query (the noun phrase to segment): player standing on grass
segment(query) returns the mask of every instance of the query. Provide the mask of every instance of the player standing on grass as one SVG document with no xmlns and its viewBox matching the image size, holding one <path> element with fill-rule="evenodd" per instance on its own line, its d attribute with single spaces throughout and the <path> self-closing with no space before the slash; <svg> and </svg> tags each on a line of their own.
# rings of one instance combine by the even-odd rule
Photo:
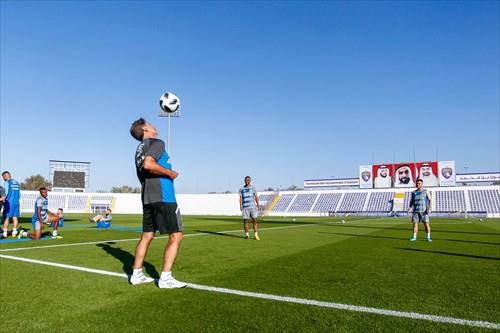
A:
<svg viewBox="0 0 500 333">
<path fill-rule="evenodd" d="M 412 213 L 413 231 L 413 236 L 410 241 L 417 241 L 418 226 L 419 222 L 423 222 L 427 235 L 427 241 L 432 242 L 431 235 L 429 216 L 431 212 L 431 197 L 428 191 L 422 188 L 423 186 L 423 180 L 419 178 L 416 183 L 417 187 L 415 191 L 411 193 L 411 196 L 408 213 Z"/>
<path fill-rule="evenodd" d="M 240 196 L 239 200 L 240 204 L 240 209 L 243 215 L 245 238 L 249 239 L 248 219 L 251 218 L 253 222 L 254 238 L 256 240 L 260 240 L 258 233 L 258 225 L 256 220 L 258 213 L 257 209 L 259 206 L 259 202 L 257 194 L 255 187 L 251 185 L 251 177 L 247 175 L 244 179 L 245 185 L 239 190 Z"/>
<path fill-rule="evenodd" d="M 34 240 L 40 240 L 42 235 L 43 225 L 41 224 L 49 224 L 53 223 L 53 228 L 54 228 L 52 236 L 53 239 L 61 239 L 62 237 L 58 235 L 58 229 L 59 221 L 62 215 L 56 214 L 49 211 L 48 208 L 47 188 L 43 187 L 39 188 L 40 195 L 35 202 L 34 213 L 32 219 L 33 233 L 29 233 L 25 231 L 21 231 L 18 238 L 28 237 Z"/>
<path fill-rule="evenodd" d="M 136 149 L 135 159 L 137 175 L 142 186 L 143 222 L 143 231 L 135 252 L 135 258 L 133 266 L 133 273 L 130 279 L 130 283 L 135 285 L 154 281 L 154 279 L 145 276 L 142 269 L 146 254 L 157 229 L 160 234 L 169 234 L 169 239 L 164 251 L 162 272 L 158 284 L 159 288 L 184 288 L 187 284 L 176 280 L 172 275 L 171 271 L 178 253 L 183 236 L 183 227 L 179 209 L 176 202 L 173 181 L 178 175 L 177 171 L 172 170 L 169 156 L 165 150 L 165 143 L 158 138 L 158 132 L 154 126 L 140 117 L 138 120 L 134 121 L 130 129 L 131 136 L 141 142 Z"/>
<path fill-rule="evenodd" d="M 17 231 L 18 225 L 18 218 L 20 215 L 20 185 L 17 180 L 13 179 L 9 171 L 3 171 L 2 176 L 3 180 L 8 183 L 7 190 L 7 195 L 4 204 L 3 215 L 4 219 L 3 228 L 3 237 L 6 238 L 8 234 L 9 219 L 12 218 L 13 223 L 12 236 L 15 237 L 19 231 Z"/>
</svg>

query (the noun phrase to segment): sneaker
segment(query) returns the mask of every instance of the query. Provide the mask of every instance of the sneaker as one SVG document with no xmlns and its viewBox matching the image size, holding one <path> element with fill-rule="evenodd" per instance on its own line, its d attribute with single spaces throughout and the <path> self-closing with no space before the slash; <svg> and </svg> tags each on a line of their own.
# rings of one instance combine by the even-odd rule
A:
<svg viewBox="0 0 500 333">
<path fill-rule="evenodd" d="M 55 235 L 55 236 L 50 237 L 53 239 L 63 239 L 63 237 L 59 235 Z"/>
<path fill-rule="evenodd" d="M 410 241 L 415 241 L 418 239 L 416 237 L 412 237 L 411 239 L 410 237 Z"/>
<path fill-rule="evenodd" d="M 21 233 L 20 231 L 17 237 L 19 239 L 23 238 L 23 232 L 25 231 L 21 231 Z"/>
<path fill-rule="evenodd" d="M 255 235 L 254 239 L 258 241 L 259 240 L 260 240 L 259 236 L 257 235 Z"/>
<path fill-rule="evenodd" d="M 429 242 L 432 242 L 432 239 L 429 237 L 428 237 L 425 239 Z"/>
<path fill-rule="evenodd" d="M 132 274 L 131 278 L 130 279 L 130 284 L 135 285 L 136 285 L 153 282 L 154 280 L 155 279 L 146 276 L 142 273 L 140 274 Z"/>
<path fill-rule="evenodd" d="M 245 234 L 244 239 L 249 239 L 249 237 L 250 236 L 246 235 Z"/>
<path fill-rule="evenodd" d="M 8 236 L 7 232 L 3 232 L 3 238 L 7 238 Z"/>
<path fill-rule="evenodd" d="M 177 280 L 173 277 L 168 278 L 170 279 L 165 280 L 159 279 L 158 283 L 158 287 L 161 288 L 172 289 L 179 288 L 183 288 L 187 286 L 187 283 L 181 282 Z"/>
</svg>

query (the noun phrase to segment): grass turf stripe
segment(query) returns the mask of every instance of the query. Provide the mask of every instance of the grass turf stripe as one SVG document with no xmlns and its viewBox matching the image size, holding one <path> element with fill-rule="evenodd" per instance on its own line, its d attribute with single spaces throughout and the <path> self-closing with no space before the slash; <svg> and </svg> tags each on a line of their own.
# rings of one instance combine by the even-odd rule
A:
<svg viewBox="0 0 500 333">
<path fill-rule="evenodd" d="M 500 324 L 491 322 L 471 320 L 433 315 L 384 309 L 380 308 L 368 307 L 337 303 L 299 298 L 260 293 L 210 286 L 188 283 L 188 287 L 193 289 L 255 298 L 283 302 L 337 309 L 341 310 L 382 315 L 419 320 L 423 320 L 442 323 L 500 330 Z M 0 254 L 0 258 L 44 265 L 98 274 L 119 277 L 129 279 L 125 273 L 119 273 L 71 265 L 50 262 Z"/>
</svg>

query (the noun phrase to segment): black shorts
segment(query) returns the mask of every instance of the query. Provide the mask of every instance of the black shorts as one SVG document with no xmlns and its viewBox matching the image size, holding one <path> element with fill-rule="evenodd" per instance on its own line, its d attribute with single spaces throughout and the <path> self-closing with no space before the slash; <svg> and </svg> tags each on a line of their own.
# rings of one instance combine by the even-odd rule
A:
<svg viewBox="0 0 500 333">
<path fill-rule="evenodd" d="M 169 203 L 159 202 L 157 203 L 148 204 L 143 206 L 143 232 L 154 232 L 158 230 L 160 234 L 169 234 L 183 231 L 183 227 L 180 212 L 177 203 Z"/>
</svg>

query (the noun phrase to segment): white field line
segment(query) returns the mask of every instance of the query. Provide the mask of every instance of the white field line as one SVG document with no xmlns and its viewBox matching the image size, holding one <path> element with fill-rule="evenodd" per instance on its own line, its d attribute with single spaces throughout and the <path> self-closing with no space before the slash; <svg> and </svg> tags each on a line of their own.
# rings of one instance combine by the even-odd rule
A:
<svg viewBox="0 0 500 333">
<path fill-rule="evenodd" d="M 429 321 L 450 324 L 493 329 L 500 330 L 500 323 L 462 319 L 458 318 L 448 317 L 410 312 L 405 312 L 372 307 L 368 307 L 337 303 L 307 299 L 283 296 L 245 291 L 225 288 L 188 283 L 189 288 L 200 290 L 241 296 L 283 302 L 337 309 L 341 310 L 365 313 L 369 313 L 381 315 Z M 126 274 L 106 271 L 102 270 L 50 262 L 0 254 L 0 258 L 8 259 L 74 270 L 129 279 Z"/>
<path fill-rule="evenodd" d="M 61 244 L 53 245 L 37 246 L 16 248 L 2 249 L 1 248 L 0 252 L 17 251 L 35 249 L 47 248 L 64 247 L 86 245 L 98 244 L 110 242 L 118 242 L 137 241 L 141 238 L 131 238 L 129 239 L 107 240 L 88 242 L 77 243 Z M 273 230 L 284 229 L 313 226 L 329 224 L 340 223 L 341 222 L 331 222 L 327 223 L 317 223 L 278 227 L 262 228 L 258 229 L 261 231 Z M 218 233 L 227 233 L 242 232 L 242 229 L 238 229 L 236 230 L 217 231 L 211 232 L 205 232 L 190 234 L 185 234 L 184 237 L 203 236 L 212 235 Z M 155 236 L 156 239 L 168 238 L 168 236 Z"/>
</svg>

